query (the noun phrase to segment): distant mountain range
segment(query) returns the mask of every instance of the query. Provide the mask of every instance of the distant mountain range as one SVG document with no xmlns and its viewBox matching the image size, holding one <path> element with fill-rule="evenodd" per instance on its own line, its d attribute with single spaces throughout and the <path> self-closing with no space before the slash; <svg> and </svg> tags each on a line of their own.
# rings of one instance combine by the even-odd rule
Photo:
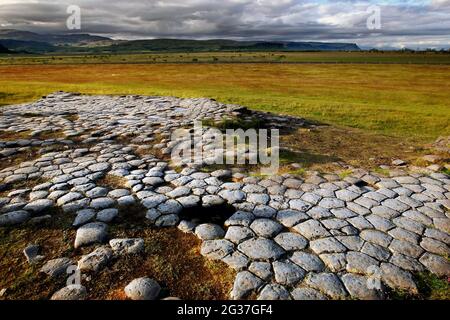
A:
<svg viewBox="0 0 450 320">
<path fill-rule="evenodd" d="M 0 39 L 4 39 L 26 41 L 41 42 L 57 46 L 72 45 L 82 45 L 91 43 L 95 42 L 108 41 L 112 41 L 111 39 L 104 37 L 98 36 L 94 36 L 87 34 L 40 34 L 26 31 L 22 31 L 13 29 L 0 29 Z"/>
<path fill-rule="evenodd" d="M 11 51 L 1 44 L 0 45 L 0 53 L 11 53 Z"/>
<path fill-rule="evenodd" d="M 244 41 L 222 40 L 191 40 L 169 39 L 139 40 L 115 40 L 105 37 L 95 36 L 88 34 L 39 34 L 32 32 L 9 29 L 0 29 L 0 45 L 15 52 L 40 54 L 45 53 L 126 53 L 149 52 L 204 52 L 227 51 L 340 51 L 361 51 L 357 44 L 349 43 L 296 42 L 280 41 Z"/>
</svg>

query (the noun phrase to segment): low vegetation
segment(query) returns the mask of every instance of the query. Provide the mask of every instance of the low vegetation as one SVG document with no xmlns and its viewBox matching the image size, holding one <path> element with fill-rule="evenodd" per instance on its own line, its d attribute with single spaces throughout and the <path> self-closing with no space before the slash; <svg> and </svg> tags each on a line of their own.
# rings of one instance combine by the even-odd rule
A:
<svg viewBox="0 0 450 320">
<path fill-rule="evenodd" d="M 130 53 L 114 54 L 105 53 L 87 54 L 80 53 L 76 54 L 66 54 L 54 55 L 50 54 L 38 55 L 10 55 L 0 54 L 0 65 L 58 64 L 106 64 L 117 63 L 122 64 L 139 63 L 150 64 L 173 63 L 286 63 L 361 63 L 392 64 L 396 63 L 409 64 L 450 64 L 450 54 L 442 52 L 344 52 L 256 52 L 224 52 L 179 52 L 175 53 L 165 52 Z"/>
<path fill-rule="evenodd" d="M 447 278 L 443 277 L 441 278 L 436 275 L 431 273 L 427 271 L 427 272 L 414 273 L 414 277 L 416 281 L 419 294 L 414 296 L 406 292 L 398 290 L 391 290 L 389 293 L 389 297 L 394 300 L 412 300 L 410 299 L 418 300 L 416 299 L 425 300 L 443 300 L 447 301 L 450 300 L 450 284 Z"/>
<path fill-rule="evenodd" d="M 223 263 L 209 261 L 200 255 L 200 241 L 193 235 L 184 234 L 175 229 L 154 229 L 145 225 L 140 217 L 134 221 L 128 217 L 112 227 L 111 236 L 124 238 L 131 237 L 144 238 L 147 248 L 144 254 L 137 256 L 116 258 L 103 270 L 97 274 L 85 274 L 82 283 L 88 288 L 88 299 L 126 299 L 123 289 L 134 278 L 146 276 L 154 278 L 163 288 L 162 296 L 175 296 L 183 299 L 196 300 L 227 299 L 236 274 Z M 73 240 L 75 236 L 75 229 L 70 226 L 74 216 L 55 211 L 53 219 L 38 227 L 28 226 L 13 229 L 5 228 L 0 229 L 0 268 L 3 272 L 0 281 L 0 288 L 8 288 L 2 299 L 49 299 L 53 293 L 65 286 L 65 278 L 51 279 L 39 272 L 40 264 L 28 265 L 22 251 L 29 243 L 39 244 L 46 261 L 66 256 L 76 262 L 82 255 L 90 252 L 93 248 L 73 249 Z M 130 210 L 126 210 L 129 216 Z"/>
<path fill-rule="evenodd" d="M 0 66 L 0 105 L 4 105 L 31 101 L 58 90 L 73 91 L 88 94 L 135 94 L 189 97 L 210 97 L 222 102 L 240 104 L 253 109 L 297 116 L 329 124 L 354 127 L 370 132 L 430 143 L 441 135 L 450 135 L 450 120 L 448 116 L 448 102 L 450 98 L 450 65 L 368 64 L 212 64 L 104 64 L 86 65 L 80 64 L 20 66 Z"/>
</svg>

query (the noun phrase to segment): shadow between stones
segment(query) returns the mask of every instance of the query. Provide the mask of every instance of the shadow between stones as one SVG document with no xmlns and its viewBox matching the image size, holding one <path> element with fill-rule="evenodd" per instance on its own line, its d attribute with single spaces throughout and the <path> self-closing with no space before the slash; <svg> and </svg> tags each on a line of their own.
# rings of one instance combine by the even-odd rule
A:
<svg viewBox="0 0 450 320">
<path fill-rule="evenodd" d="M 362 180 L 358 180 L 360 181 L 357 181 L 354 185 L 360 188 L 366 187 L 370 185 L 366 182 Z"/>
<path fill-rule="evenodd" d="M 179 214 L 180 220 L 185 220 L 194 222 L 198 224 L 211 223 L 223 226 L 226 220 L 232 216 L 236 211 L 234 207 L 228 204 L 223 204 L 223 205 L 208 207 L 198 206 L 190 208 L 185 209 Z"/>
</svg>

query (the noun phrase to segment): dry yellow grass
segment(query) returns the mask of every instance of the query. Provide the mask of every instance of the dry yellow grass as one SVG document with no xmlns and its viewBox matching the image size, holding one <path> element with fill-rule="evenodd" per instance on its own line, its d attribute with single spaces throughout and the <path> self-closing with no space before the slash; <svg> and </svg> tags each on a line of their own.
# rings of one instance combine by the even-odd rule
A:
<svg viewBox="0 0 450 320">
<path fill-rule="evenodd" d="M 29 101 L 56 90 L 75 91 L 90 94 L 131 94 L 170 95 L 184 97 L 210 97 L 226 103 L 237 103 L 256 109 L 300 116 L 327 123 L 355 127 L 374 132 L 426 141 L 430 141 L 441 135 L 450 135 L 450 65 L 415 65 L 315 64 L 160 64 L 156 65 L 140 64 L 116 64 L 82 65 L 69 65 L 0 66 L 0 105 Z"/>
</svg>

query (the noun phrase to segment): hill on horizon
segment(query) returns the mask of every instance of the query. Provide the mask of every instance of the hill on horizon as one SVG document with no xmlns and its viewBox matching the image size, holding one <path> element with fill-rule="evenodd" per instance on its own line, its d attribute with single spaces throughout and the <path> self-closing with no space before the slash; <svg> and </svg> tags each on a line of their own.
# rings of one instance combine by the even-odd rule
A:
<svg viewBox="0 0 450 320">
<path fill-rule="evenodd" d="M 6 47 L 1 44 L 0 45 L 0 53 L 14 53 Z"/>
<path fill-rule="evenodd" d="M 319 51 L 358 51 L 362 50 L 354 43 L 299 42 L 285 41 L 241 41 L 221 39 L 205 40 L 167 39 L 133 40 L 115 40 L 105 37 L 86 34 L 40 34 L 32 32 L 12 29 L 0 29 L 0 44 L 11 50 L 32 53 L 123 53 L 152 52 L 204 52 L 227 51 Z"/>
</svg>

